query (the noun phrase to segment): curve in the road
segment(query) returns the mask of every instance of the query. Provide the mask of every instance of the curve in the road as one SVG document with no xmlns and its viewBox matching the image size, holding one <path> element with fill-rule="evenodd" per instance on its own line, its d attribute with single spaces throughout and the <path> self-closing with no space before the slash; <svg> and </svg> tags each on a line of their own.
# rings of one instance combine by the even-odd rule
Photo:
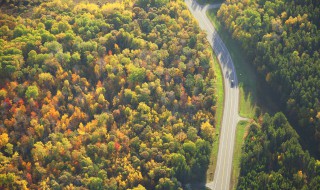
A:
<svg viewBox="0 0 320 190">
<path fill-rule="evenodd" d="M 236 126 L 239 119 L 238 111 L 239 101 L 239 95 L 238 82 L 234 65 L 229 52 L 213 26 L 210 21 L 206 15 L 206 11 L 211 8 L 216 8 L 220 6 L 220 4 L 215 4 L 203 6 L 198 4 L 195 0 L 185 0 L 185 2 L 190 11 L 198 22 L 201 29 L 207 32 L 207 38 L 215 53 L 219 61 L 222 71 L 224 79 L 224 88 L 225 92 L 224 109 L 222 122 L 220 132 L 219 146 L 217 163 L 215 171 L 214 178 L 213 182 L 207 183 L 206 186 L 214 190 L 226 190 L 230 189 L 231 174 L 233 153 L 235 137 Z M 231 84 L 231 80 L 234 80 L 234 85 Z"/>
</svg>

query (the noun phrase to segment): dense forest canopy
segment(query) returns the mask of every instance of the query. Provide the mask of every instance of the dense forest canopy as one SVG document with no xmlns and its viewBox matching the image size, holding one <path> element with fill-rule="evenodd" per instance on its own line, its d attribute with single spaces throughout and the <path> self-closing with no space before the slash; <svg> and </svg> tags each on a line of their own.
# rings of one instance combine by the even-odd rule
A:
<svg viewBox="0 0 320 190">
<path fill-rule="evenodd" d="M 305 138 L 312 138 L 317 141 L 318 155 L 320 151 L 320 29 L 320 1 L 316 0 L 289 0 L 285 1 L 277 0 L 254 0 L 250 1 L 244 0 L 237 1 L 233 0 L 228 0 L 223 4 L 218 12 L 218 16 L 223 22 L 228 30 L 232 33 L 233 37 L 241 42 L 242 46 L 247 52 L 258 72 L 262 74 L 266 80 L 280 96 L 282 101 L 286 104 L 286 109 L 295 123 L 302 127 L 304 131 L 308 131 L 313 135 Z"/>
<path fill-rule="evenodd" d="M 75 3 L 71 0 L 37 1 L 26 1 L 25 5 L 14 0 L 0 2 L 5 6 L 13 9 L 14 15 L 0 13 L 0 189 L 72 189 L 76 187 L 86 189 L 181 189 L 185 183 L 202 180 L 206 172 L 214 136 L 216 102 L 214 86 L 215 79 L 212 67 L 212 52 L 203 32 L 199 28 L 182 1 L 155 0 L 151 1 L 140 0 L 134 1 L 114 1 L 105 4 Z M 30 13 L 19 16 L 19 9 L 25 10 Z"/>
<path fill-rule="evenodd" d="M 308 152 L 303 151 L 299 143 L 298 136 L 294 129 L 291 127 L 286 118 L 282 113 L 277 113 L 274 117 L 270 117 L 267 113 L 263 118 L 260 119 L 260 123 L 254 123 L 250 126 L 249 131 L 246 137 L 244 145 L 242 149 L 241 168 L 237 189 L 280 189 L 284 190 L 301 189 L 305 189 L 316 190 L 320 189 L 320 161 L 310 157 Z"/>
</svg>

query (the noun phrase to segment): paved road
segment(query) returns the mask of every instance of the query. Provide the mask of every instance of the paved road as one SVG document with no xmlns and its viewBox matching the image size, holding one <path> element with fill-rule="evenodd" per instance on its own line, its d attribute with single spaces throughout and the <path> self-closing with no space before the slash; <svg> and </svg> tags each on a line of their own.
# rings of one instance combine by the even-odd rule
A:
<svg viewBox="0 0 320 190">
<path fill-rule="evenodd" d="M 200 28 L 207 32 L 207 38 L 215 53 L 220 63 L 224 77 L 224 85 L 225 93 L 224 110 L 220 134 L 219 145 L 218 158 L 213 182 L 206 183 L 206 186 L 213 190 L 229 190 L 230 188 L 231 175 L 232 165 L 232 161 L 234 146 L 236 125 L 240 118 L 238 114 L 239 99 L 239 95 L 238 82 L 232 59 L 226 47 L 214 28 L 210 21 L 206 15 L 206 11 L 211 8 L 219 7 L 221 4 L 216 4 L 203 6 L 199 5 L 195 0 L 185 0 L 185 2 L 191 12 L 198 22 L 200 26 Z M 234 84 L 235 85 L 231 86 L 231 80 L 234 80 Z"/>
</svg>

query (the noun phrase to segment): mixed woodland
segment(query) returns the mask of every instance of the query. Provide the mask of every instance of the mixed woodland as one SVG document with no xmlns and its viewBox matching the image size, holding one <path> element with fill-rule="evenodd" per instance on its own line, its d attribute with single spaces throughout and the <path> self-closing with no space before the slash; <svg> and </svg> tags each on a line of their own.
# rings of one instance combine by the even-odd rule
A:
<svg viewBox="0 0 320 190">
<path fill-rule="evenodd" d="M 206 34 L 201 32 L 182 0 L 162 0 L 112 1 L 104 3 L 86 3 L 63 0 L 44 1 L 34 0 L 25 1 L 7 0 L 0 3 L 6 10 L 0 13 L 0 189 L 140 189 L 182 189 L 186 183 L 203 180 L 209 161 L 212 143 L 215 139 L 215 77 L 212 67 L 212 52 L 206 40 Z"/>
<path fill-rule="evenodd" d="M 300 127 L 300 131 L 304 131 L 303 139 L 312 139 L 318 155 L 320 154 L 320 29 L 320 1 L 316 0 L 289 0 L 285 1 L 279 0 L 242 0 L 238 1 L 234 0 L 226 0 L 218 12 L 219 18 L 235 39 L 239 41 L 249 57 L 252 61 L 256 69 L 270 85 L 281 101 L 286 112 L 295 127 Z"/>
<path fill-rule="evenodd" d="M 320 161 L 315 159 L 309 155 L 309 153 L 303 150 L 299 142 L 299 137 L 295 130 L 291 127 L 283 113 L 278 113 L 272 117 L 267 114 L 260 117 L 259 122 L 251 124 L 242 149 L 241 166 L 240 174 L 237 189 L 276 189 L 289 190 L 296 189 L 315 190 L 320 189 Z"/>
</svg>

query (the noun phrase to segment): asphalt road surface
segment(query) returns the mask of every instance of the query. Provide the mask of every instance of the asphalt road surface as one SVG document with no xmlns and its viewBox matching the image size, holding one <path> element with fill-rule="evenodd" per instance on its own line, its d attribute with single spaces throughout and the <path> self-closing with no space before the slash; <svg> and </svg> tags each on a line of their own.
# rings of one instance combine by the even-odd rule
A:
<svg viewBox="0 0 320 190">
<path fill-rule="evenodd" d="M 206 11 L 211 8 L 215 8 L 220 6 L 220 4 L 216 4 L 203 6 L 199 5 L 195 0 L 185 0 L 185 2 L 192 14 L 198 22 L 201 29 L 207 32 L 207 38 L 215 53 L 218 59 L 222 69 L 224 81 L 225 98 L 224 103 L 224 109 L 222 123 L 220 133 L 219 145 L 218 158 L 213 181 L 206 184 L 206 186 L 213 190 L 229 190 L 230 188 L 232 166 L 232 162 L 234 147 L 235 136 L 236 126 L 240 118 L 238 114 L 239 99 L 239 95 L 238 82 L 235 69 L 230 55 L 226 47 L 214 28 L 209 19 L 206 15 Z"/>
</svg>

